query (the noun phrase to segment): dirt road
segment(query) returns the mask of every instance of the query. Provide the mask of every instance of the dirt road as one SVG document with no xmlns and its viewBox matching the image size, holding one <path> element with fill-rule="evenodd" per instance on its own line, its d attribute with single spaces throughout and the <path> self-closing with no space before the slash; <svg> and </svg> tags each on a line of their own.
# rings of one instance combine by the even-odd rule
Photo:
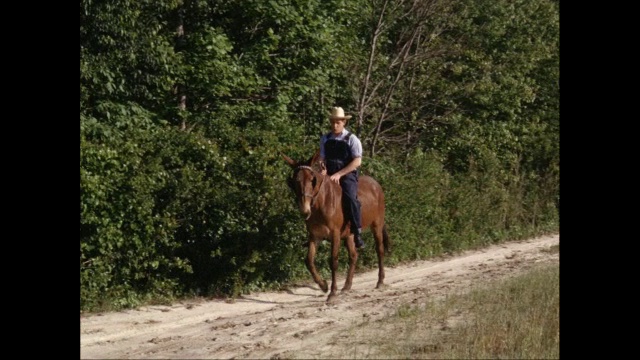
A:
<svg viewBox="0 0 640 360">
<path fill-rule="evenodd" d="M 309 285 L 294 287 L 282 292 L 269 292 L 246 295 L 232 302 L 221 300 L 205 300 L 177 303 L 171 306 L 154 306 L 114 313 L 81 315 L 80 341 L 81 359 L 117 359 L 152 358 L 199 359 L 258 358 L 262 359 L 295 358 L 338 358 L 348 353 L 353 354 L 353 345 L 364 339 L 344 338 L 347 329 L 366 321 L 370 322 L 393 313 L 399 305 L 429 299 L 437 299 L 447 294 L 460 291 L 481 282 L 514 275 L 540 262 L 559 262 L 559 254 L 543 250 L 559 244 L 559 235 L 551 235 L 525 241 L 507 243 L 435 261 L 422 261 L 386 269 L 386 289 L 376 290 L 377 270 L 355 274 L 351 293 L 340 294 L 338 302 L 331 305 L 325 304 L 326 296 L 310 279 Z M 342 287 L 345 278 L 341 276 L 338 288 Z"/>
</svg>

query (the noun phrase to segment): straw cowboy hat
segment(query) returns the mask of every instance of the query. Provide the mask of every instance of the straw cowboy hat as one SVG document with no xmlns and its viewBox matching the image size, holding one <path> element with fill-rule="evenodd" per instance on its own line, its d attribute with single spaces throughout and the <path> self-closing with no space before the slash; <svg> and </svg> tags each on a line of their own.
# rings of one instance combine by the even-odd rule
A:
<svg viewBox="0 0 640 360">
<path fill-rule="evenodd" d="M 329 119 L 339 119 L 348 120 L 353 117 L 350 115 L 345 116 L 344 111 L 342 107 L 333 107 L 331 111 L 331 115 L 330 115 Z"/>
</svg>

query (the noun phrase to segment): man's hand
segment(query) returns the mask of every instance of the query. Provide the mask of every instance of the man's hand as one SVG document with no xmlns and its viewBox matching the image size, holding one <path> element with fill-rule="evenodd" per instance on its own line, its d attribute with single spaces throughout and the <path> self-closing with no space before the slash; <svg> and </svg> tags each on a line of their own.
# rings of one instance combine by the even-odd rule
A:
<svg viewBox="0 0 640 360">
<path fill-rule="evenodd" d="M 339 184 L 340 179 L 342 175 L 338 172 L 336 173 L 332 175 L 331 174 L 330 180 L 335 182 Z"/>
</svg>

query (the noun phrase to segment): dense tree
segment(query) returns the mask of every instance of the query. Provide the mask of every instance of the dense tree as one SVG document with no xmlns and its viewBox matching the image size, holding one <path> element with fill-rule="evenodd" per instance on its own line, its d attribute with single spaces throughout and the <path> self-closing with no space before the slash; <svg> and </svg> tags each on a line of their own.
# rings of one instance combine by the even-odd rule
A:
<svg viewBox="0 0 640 360">
<path fill-rule="evenodd" d="M 548 206 L 559 200 L 559 18 L 557 1 L 405 0 L 278 0 L 143 0 L 80 1 L 80 229 L 81 307 L 88 309 L 107 304 L 124 308 L 149 298 L 170 297 L 183 293 L 231 294 L 284 282 L 305 273 L 299 242 L 305 235 L 284 180 L 289 175 L 280 154 L 305 159 L 317 148 L 320 134 L 326 131 L 329 107 L 339 105 L 355 115 L 351 125 L 360 134 L 367 151 L 363 171 L 379 178 L 389 196 L 389 223 L 403 241 L 391 261 L 417 258 L 477 242 L 520 235 L 524 228 L 534 232 L 557 223 L 557 212 Z M 363 254 L 362 265 L 376 261 Z"/>
</svg>

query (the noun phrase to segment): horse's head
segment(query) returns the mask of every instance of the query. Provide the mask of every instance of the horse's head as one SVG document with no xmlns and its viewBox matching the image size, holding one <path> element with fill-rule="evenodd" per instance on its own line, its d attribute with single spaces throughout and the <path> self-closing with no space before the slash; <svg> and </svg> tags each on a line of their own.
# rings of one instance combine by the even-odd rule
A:
<svg viewBox="0 0 640 360">
<path fill-rule="evenodd" d="M 300 212 L 308 219 L 311 215 L 311 207 L 312 201 L 319 191 L 319 185 L 322 180 L 320 179 L 322 175 L 311 167 L 315 163 L 319 156 L 319 151 L 317 151 L 310 159 L 305 162 L 298 162 L 285 155 L 282 155 L 285 160 L 293 169 L 293 173 L 291 177 L 286 180 L 290 188 L 294 191 Z"/>
</svg>

